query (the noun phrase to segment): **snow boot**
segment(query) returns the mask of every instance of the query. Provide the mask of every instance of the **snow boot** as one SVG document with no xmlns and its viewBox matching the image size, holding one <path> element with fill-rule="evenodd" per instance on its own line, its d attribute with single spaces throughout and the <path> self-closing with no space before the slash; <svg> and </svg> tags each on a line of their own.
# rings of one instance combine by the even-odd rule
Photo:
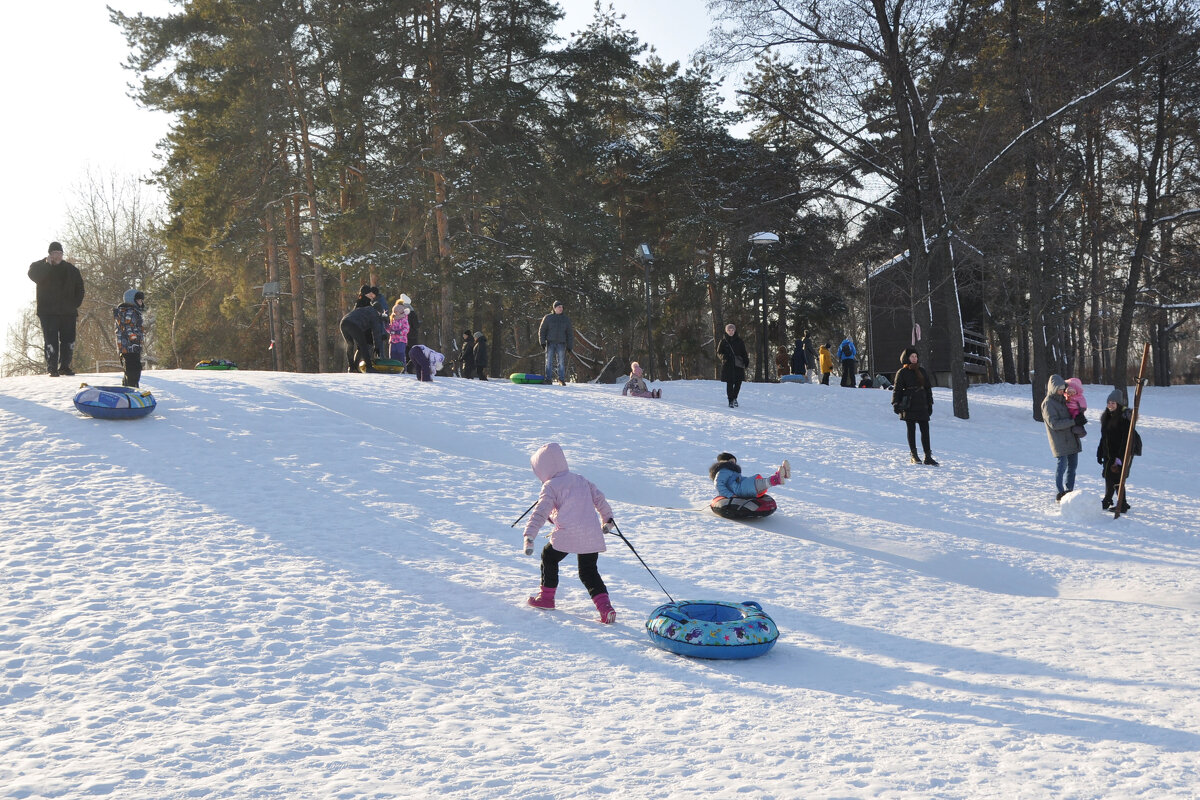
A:
<svg viewBox="0 0 1200 800">
<path fill-rule="evenodd" d="M 538 596 L 530 596 L 527 603 L 535 608 L 550 609 L 555 609 L 555 599 L 556 587 L 550 587 L 540 586 Z"/>
<path fill-rule="evenodd" d="M 925 454 L 924 463 L 926 465 L 935 466 L 939 466 L 939 462 L 936 461 L 931 454 L 927 453 Z"/>
<path fill-rule="evenodd" d="M 599 613 L 599 621 L 606 624 L 615 623 L 617 615 L 611 604 L 608 593 L 601 593 L 592 598 L 595 605 Z"/>
<path fill-rule="evenodd" d="M 790 462 L 785 459 L 782 463 L 779 469 L 779 473 L 782 479 L 790 479 L 791 475 L 790 468 Z"/>
<path fill-rule="evenodd" d="M 910 464 L 920 464 L 921 460 L 916 452 L 912 450 L 910 457 Z"/>
</svg>

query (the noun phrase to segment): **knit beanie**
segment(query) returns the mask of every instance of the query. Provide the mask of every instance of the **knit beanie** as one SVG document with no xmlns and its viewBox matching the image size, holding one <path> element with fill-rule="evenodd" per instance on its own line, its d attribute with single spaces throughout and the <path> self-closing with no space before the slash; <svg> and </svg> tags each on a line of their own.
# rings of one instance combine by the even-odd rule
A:
<svg viewBox="0 0 1200 800">
<path fill-rule="evenodd" d="M 1114 402 L 1123 407 L 1126 405 L 1124 392 L 1120 390 L 1114 389 L 1108 396 L 1106 402 Z"/>
</svg>

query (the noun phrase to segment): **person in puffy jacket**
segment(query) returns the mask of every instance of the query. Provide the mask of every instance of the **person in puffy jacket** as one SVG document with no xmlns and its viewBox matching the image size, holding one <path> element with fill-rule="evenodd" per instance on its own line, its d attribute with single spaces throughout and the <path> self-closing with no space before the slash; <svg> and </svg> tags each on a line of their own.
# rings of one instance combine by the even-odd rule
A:
<svg viewBox="0 0 1200 800">
<path fill-rule="evenodd" d="M 657 398 L 661 396 L 660 390 L 651 390 L 646 382 L 644 378 L 644 370 L 637 361 L 631 363 L 631 373 L 629 378 L 623 387 L 621 392 L 622 396 L 629 396 L 645 398 Z"/>
<path fill-rule="evenodd" d="M 841 386 L 853 388 L 855 384 L 855 375 L 857 356 L 856 348 L 851 338 L 847 336 L 838 347 L 837 356 L 842 366 L 841 373 Z"/>
<path fill-rule="evenodd" d="M 120 361 L 124 369 L 123 386 L 131 388 L 139 388 L 142 366 L 142 357 L 144 346 L 144 330 L 143 311 L 145 307 L 143 291 L 130 289 L 123 294 L 123 302 L 113 310 L 115 334 Z"/>
<path fill-rule="evenodd" d="M 553 522 L 553 529 L 541 554 L 541 583 L 538 595 L 529 597 L 527 603 L 538 608 L 551 609 L 555 607 L 555 596 L 559 581 L 559 564 L 570 553 L 577 555 L 579 577 L 593 601 L 603 623 L 615 622 L 616 614 L 597 566 L 599 553 L 606 551 L 604 534 L 616 528 L 612 511 L 603 493 L 585 477 L 569 470 L 565 455 L 557 442 L 550 442 L 538 449 L 531 458 L 533 472 L 543 485 L 523 533 L 525 554 L 532 555 L 534 540 L 546 521 Z"/>
<path fill-rule="evenodd" d="M 1132 419 L 1132 411 L 1125 407 L 1125 394 L 1119 390 L 1113 390 L 1108 396 L 1105 411 L 1101 413 L 1099 421 L 1100 437 L 1096 453 L 1097 461 L 1102 467 L 1105 484 L 1105 492 L 1102 502 L 1102 509 L 1109 510 L 1116 501 L 1123 463 L 1126 479 L 1131 468 L 1133 457 L 1142 455 L 1142 440 L 1137 431 L 1133 431 L 1134 442 L 1128 453 L 1129 462 L 1124 462 Z M 1119 508 L 1122 513 L 1129 511 L 1127 485 L 1125 499 Z"/>
<path fill-rule="evenodd" d="M 1062 497 L 1074 490 L 1075 479 L 1078 462 L 1078 456 L 1082 448 L 1079 438 L 1072 430 L 1076 421 L 1066 405 L 1066 382 L 1058 373 L 1049 376 L 1047 394 L 1042 403 L 1041 410 L 1052 454 L 1057 459 L 1056 482 L 1057 491 L 1056 502 L 1061 501 Z"/>
<path fill-rule="evenodd" d="M 445 362 L 444 355 L 424 345 L 417 345 L 408 350 L 410 364 L 414 367 L 419 382 L 432 382 L 434 374 L 440 371 Z"/>
<path fill-rule="evenodd" d="M 748 363 L 748 352 L 744 342 L 738 334 L 736 327 L 732 322 L 725 326 L 725 334 L 717 344 L 716 352 L 722 363 L 720 378 L 726 385 L 727 398 L 729 407 L 734 408 L 738 407 L 738 397 Z"/>
<path fill-rule="evenodd" d="M 473 342 L 471 353 L 471 361 L 474 372 L 473 377 L 484 381 L 488 381 L 489 357 L 488 342 L 486 337 L 482 331 L 476 331 L 473 335 Z"/>
<path fill-rule="evenodd" d="M 709 475 L 714 482 L 718 496 L 729 497 L 760 497 L 766 493 L 770 487 L 783 485 L 790 476 L 790 463 L 785 459 L 777 471 L 766 479 L 758 473 L 752 477 L 742 475 L 741 468 L 733 454 L 726 452 L 718 453 L 716 462 L 710 466 Z"/>
<path fill-rule="evenodd" d="M 893 380 L 892 408 L 906 424 L 911 463 L 916 464 L 921 463 L 916 446 L 916 427 L 920 428 L 925 465 L 939 466 L 931 453 L 929 423 L 933 405 L 932 382 L 928 373 L 919 362 L 919 354 L 915 348 L 909 347 L 902 352 L 901 365 Z"/>
<path fill-rule="evenodd" d="M 833 367 L 833 358 L 828 341 L 819 348 L 819 370 L 821 374 L 821 383 L 824 385 L 829 385 L 829 380 Z"/>
<path fill-rule="evenodd" d="M 339 323 L 340 330 L 345 341 L 348 361 L 348 372 L 362 371 L 370 373 L 376 371 L 374 367 L 375 355 L 375 343 L 385 341 L 387 336 L 386 329 L 387 321 L 385 316 L 371 305 L 356 308 L 344 316 Z"/>
</svg>

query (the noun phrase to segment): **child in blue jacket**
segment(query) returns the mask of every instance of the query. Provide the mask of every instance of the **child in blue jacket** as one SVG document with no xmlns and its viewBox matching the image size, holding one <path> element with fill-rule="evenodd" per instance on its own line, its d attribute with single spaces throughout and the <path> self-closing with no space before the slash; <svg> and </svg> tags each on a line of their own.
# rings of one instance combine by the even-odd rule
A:
<svg viewBox="0 0 1200 800">
<path fill-rule="evenodd" d="M 741 468 L 733 454 L 724 451 L 717 455 L 717 460 L 710 468 L 709 473 L 714 482 L 718 496 L 755 498 L 764 495 L 770 487 L 784 485 L 786 479 L 790 477 L 790 463 L 785 459 L 777 471 L 766 479 L 758 473 L 752 477 L 741 475 Z"/>
</svg>

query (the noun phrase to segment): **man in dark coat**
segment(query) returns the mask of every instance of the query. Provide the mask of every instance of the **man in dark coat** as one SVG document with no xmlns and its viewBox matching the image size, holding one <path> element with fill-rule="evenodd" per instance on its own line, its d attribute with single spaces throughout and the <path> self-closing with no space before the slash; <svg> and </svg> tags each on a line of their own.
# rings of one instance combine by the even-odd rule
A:
<svg viewBox="0 0 1200 800">
<path fill-rule="evenodd" d="M 929 423 L 933 405 L 932 382 L 928 373 L 919 363 L 919 356 L 915 348 L 909 347 L 902 352 L 901 367 L 894 377 L 892 402 L 893 409 L 907 425 L 907 439 L 910 447 L 911 463 L 921 463 L 916 446 L 915 427 L 920 427 L 925 464 L 935 466 L 939 465 L 931 453 Z"/>
<path fill-rule="evenodd" d="M 739 406 L 737 400 L 741 384 L 745 377 L 745 372 L 748 362 L 748 352 L 744 342 L 736 332 L 736 326 L 731 323 L 725 326 L 725 334 L 717 345 L 717 355 L 722 360 L 721 379 L 726 383 L 728 404 L 731 409 Z"/>
<path fill-rule="evenodd" d="M 804 344 L 801 339 L 796 339 L 795 346 L 791 358 L 790 368 L 792 374 L 803 377 L 805 376 L 809 365 Z"/>
<path fill-rule="evenodd" d="M 353 310 L 344 316 L 340 322 L 340 329 L 346 344 L 348 363 L 348 372 L 359 371 L 360 366 L 367 372 L 374 372 L 374 342 L 386 341 L 386 318 L 372 306 L 368 305 Z"/>
<path fill-rule="evenodd" d="M 489 356 L 487 339 L 481 331 L 474 332 L 474 344 L 472 350 L 472 356 L 475 373 L 474 377 L 484 381 L 488 380 L 487 373 L 489 362 Z"/>
<path fill-rule="evenodd" d="M 472 334 L 470 330 L 464 330 L 462 336 L 460 343 L 461 352 L 459 358 L 460 376 L 469 379 L 476 377 L 475 363 L 474 358 L 474 348 L 475 342 Z"/>
<path fill-rule="evenodd" d="M 555 300 L 552 312 L 543 318 L 539 328 L 539 342 L 545 350 L 545 370 L 544 383 L 552 383 L 554 362 L 558 362 L 558 382 L 565 387 L 566 363 L 567 354 L 573 352 L 574 336 L 572 324 L 561 302 Z"/>
<path fill-rule="evenodd" d="M 84 286 L 81 274 L 73 264 L 63 259 L 63 249 L 60 243 L 51 241 L 46 258 L 33 262 L 29 267 L 28 276 L 36 285 L 36 312 L 43 330 L 45 358 L 50 376 L 72 375 L 71 362 L 75 345 L 78 310 L 84 297 Z"/>
</svg>

